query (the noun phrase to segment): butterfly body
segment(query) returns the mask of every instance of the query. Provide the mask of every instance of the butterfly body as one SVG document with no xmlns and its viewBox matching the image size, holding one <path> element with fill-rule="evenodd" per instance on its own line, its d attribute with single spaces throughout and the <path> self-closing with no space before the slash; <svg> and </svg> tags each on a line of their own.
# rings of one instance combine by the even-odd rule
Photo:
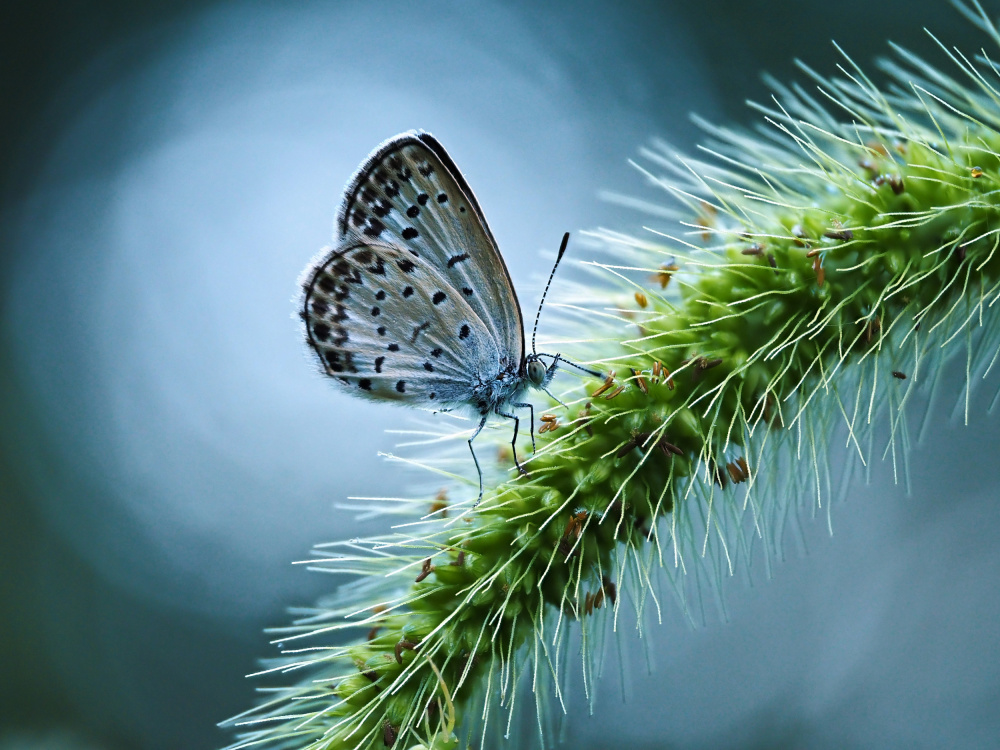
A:
<svg viewBox="0 0 1000 750">
<path fill-rule="evenodd" d="M 338 216 L 336 244 L 320 252 L 303 274 L 301 312 L 308 343 L 317 356 L 323 372 L 357 396 L 437 409 L 470 411 L 481 418 L 469 445 L 492 414 L 515 420 L 515 439 L 519 422 L 512 409 L 532 407 L 519 401 L 528 387 L 545 389 L 554 374 L 559 355 L 547 367 L 534 352 L 526 354 L 521 310 L 508 271 L 474 195 L 443 147 L 429 133 L 411 131 L 387 140 L 373 152 L 349 181 Z"/>
</svg>

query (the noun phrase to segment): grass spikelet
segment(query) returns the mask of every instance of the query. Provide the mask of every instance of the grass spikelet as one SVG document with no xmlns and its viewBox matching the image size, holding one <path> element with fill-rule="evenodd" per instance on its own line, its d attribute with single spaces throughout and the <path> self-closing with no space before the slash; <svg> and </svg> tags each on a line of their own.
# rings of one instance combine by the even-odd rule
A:
<svg viewBox="0 0 1000 750">
<path fill-rule="evenodd" d="M 566 677 L 581 672 L 585 695 L 592 695 L 609 630 L 618 628 L 622 606 L 657 616 L 664 605 L 662 585 L 697 619 L 704 590 L 717 591 L 758 545 L 778 555 L 786 528 L 800 510 L 827 512 L 852 467 L 834 477 L 825 456 L 844 443 L 855 466 L 885 457 L 904 481 L 910 431 L 905 407 L 917 388 L 934 385 L 944 357 L 964 351 L 966 378 L 961 398 L 998 360 L 1000 285 L 1000 71 L 985 51 L 975 59 L 941 45 L 948 73 L 897 47 L 882 67 L 889 84 L 879 87 L 848 55 L 829 79 L 802 65 L 814 88 L 774 84 L 775 97 L 756 107 L 764 121 L 755 134 L 702 122 L 710 140 L 693 156 L 679 156 L 660 142 L 643 151 L 639 170 L 671 201 L 679 223 L 636 236 L 604 230 L 592 234 L 602 255 L 585 268 L 588 279 L 563 299 L 562 351 L 604 369 L 607 381 L 578 380 L 543 417 L 525 478 L 506 472 L 509 460 L 494 467 L 493 488 L 474 511 L 475 490 L 453 478 L 465 464 L 447 461 L 447 445 L 463 446 L 468 433 L 426 436 L 436 452 L 431 468 L 449 488 L 414 500 L 383 499 L 377 507 L 401 521 L 388 536 L 323 546 L 313 568 L 356 575 L 355 581 L 275 633 L 283 652 L 262 674 L 285 685 L 267 689 L 270 700 L 231 721 L 243 732 L 234 747 L 339 748 L 446 748 L 482 745 L 520 730 L 515 708 L 534 704 L 536 730 L 548 745 L 567 702 Z M 956 4 L 996 45 L 1000 37 L 977 2 Z M 886 419 L 888 440 L 877 445 L 873 424 Z"/>
</svg>

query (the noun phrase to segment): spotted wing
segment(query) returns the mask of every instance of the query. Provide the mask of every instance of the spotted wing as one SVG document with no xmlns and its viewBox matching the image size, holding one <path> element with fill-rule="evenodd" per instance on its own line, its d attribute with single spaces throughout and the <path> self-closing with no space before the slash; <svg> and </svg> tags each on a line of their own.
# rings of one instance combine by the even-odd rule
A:
<svg viewBox="0 0 1000 750">
<path fill-rule="evenodd" d="M 490 332 L 459 290 L 455 289 L 433 266 L 408 251 L 388 244 L 350 241 L 322 254 L 306 271 L 302 282 L 304 293 L 301 312 L 309 344 L 316 353 L 323 371 L 362 396 L 408 402 L 413 405 L 434 404 L 454 406 L 471 402 L 473 385 L 480 379 L 495 376 L 500 366 L 500 353 Z"/>
<path fill-rule="evenodd" d="M 524 338 L 521 311 L 509 273 L 475 196 L 443 147 L 427 132 L 411 131 L 387 140 L 374 151 L 349 181 L 337 220 L 339 235 L 342 241 L 351 236 L 388 242 L 411 251 L 436 269 L 452 287 L 462 293 L 471 308 L 487 326 L 501 350 L 519 367 L 524 353 Z"/>
</svg>

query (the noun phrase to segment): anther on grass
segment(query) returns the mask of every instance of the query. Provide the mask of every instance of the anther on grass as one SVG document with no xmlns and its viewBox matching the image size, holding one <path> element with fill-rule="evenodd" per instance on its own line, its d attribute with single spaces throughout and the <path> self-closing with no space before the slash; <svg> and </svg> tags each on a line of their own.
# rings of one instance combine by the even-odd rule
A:
<svg viewBox="0 0 1000 750">
<path fill-rule="evenodd" d="M 622 393 L 626 389 L 626 385 L 622 384 L 616 389 L 610 393 L 604 396 L 604 399 L 609 401 L 613 399 Z"/>
<path fill-rule="evenodd" d="M 692 381 L 696 383 L 700 381 L 703 374 L 708 370 L 718 366 L 723 362 L 723 358 L 715 358 L 710 360 L 705 357 L 696 357 L 694 367 L 691 368 L 692 374 Z"/>
<path fill-rule="evenodd" d="M 399 664 L 403 664 L 402 653 L 403 650 L 416 651 L 419 645 L 420 644 L 404 639 L 400 639 L 395 645 L 394 649 L 395 659 Z"/>
<path fill-rule="evenodd" d="M 571 515 L 562 536 L 563 539 L 568 539 L 571 535 L 575 539 L 579 538 L 582 532 L 584 523 L 588 516 L 588 511 L 581 511 Z"/>
<path fill-rule="evenodd" d="M 446 489 L 441 489 L 437 494 L 429 509 L 429 514 L 439 514 L 442 518 L 447 517 L 448 497 Z"/>
<path fill-rule="evenodd" d="M 853 231 L 849 229 L 841 229 L 837 230 L 831 230 L 824 232 L 823 237 L 843 241 L 849 241 L 854 239 Z"/>
<path fill-rule="evenodd" d="M 649 395 L 649 390 L 646 382 L 641 373 L 634 368 L 629 368 L 633 376 L 635 381 L 639 388 L 645 395 Z"/>
<path fill-rule="evenodd" d="M 593 397 L 599 396 L 613 387 L 615 383 L 615 373 L 613 370 L 607 377 L 602 385 L 597 388 L 591 395 Z"/>
<path fill-rule="evenodd" d="M 398 737 L 398 727 L 393 726 L 387 719 L 383 726 L 383 742 L 386 747 L 392 747 L 395 743 Z"/>
<path fill-rule="evenodd" d="M 619 448 L 615 455 L 616 458 L 620 459 L 624 457 L 638 446 L 637 437 L 633 435 L 626 443 Z"/>
<path fill-rule="evenodd" d="M 594 609 L 600 609 L 603 605 L 604 600 L 605 596 L 603 588 L 600 588 L 594 595 L 593 605 Z"/>
<path fill-rule="evenodd" d="M 660 284 L 661 289 L 666 289 L 674 273 L 679 270 L 679 266 L 673 263 L 662 265 L 657 273 L 651 276 L 650 280 Z"/>
<path fill-rule="evenodd" d="M 727 463 L 726 468 L 730 478 L 735 485 L 746 481 L 749 477 L 749 470 L 745 458 L 741 457 L 734 461 Z"/>
<path fill-rule="evenodd" d="M 414 580 L 417 584 L 428 577 L 434 569 L 430 558 L 426 558 L 423 562 L 421 571 Z"/>
<path fill-rule="evenodd" d="M 894 194 L 899 195 L 905 191 L 905 185 L 902 176 L 895 174 L 883 174 L 873 178 L 872 183 L 875 187 L 879 187 L 884 184 L 888 184 Z"/>
<path fill-rule="evenodd" d="M 606 576 L 602 576 L 602 589 L 606 594 L 607 598 L 611 601 L 612 605 L 616 604 L 617 596 L 617 588 L 613 581 L 612 581 Z"/>
<path fill-rule="evenodd" d="M 677 446 L 661 438 L 656 445 L 667 455 L 671 454 L 679 456 L 683 456 L 684 454 L 683 450 Z"/>
</svg>

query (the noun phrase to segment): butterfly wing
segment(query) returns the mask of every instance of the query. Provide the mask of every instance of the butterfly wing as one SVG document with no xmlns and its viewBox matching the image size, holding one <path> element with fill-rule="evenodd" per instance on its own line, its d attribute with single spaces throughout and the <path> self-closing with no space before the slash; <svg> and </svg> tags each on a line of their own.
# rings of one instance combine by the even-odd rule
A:
<svg viewBox="0 0 1000 750">
<path fill-rule="evenodd" d="M 406 250 L 386 243 L 349 240 L 319 256 L 307 269 L 302 280 L 304 294 L 301 313 L 308 342 L 317 355 L 324 372 L 363 397 L 403 401 L 413 405 L 432 404 L 465 405 L 471 402 L 473 387 L 478 380 L 493 376 L 500 370 L 500 354 L 493 336 L 462 294 L 435 267 Z"/>
<path fill-rule="evenodd" d="M 456 166 L 442 146 L 427 132 L 411 131 L 393 137 L 377 147 L 349 181 L 337 220 L 338 233 L 342 241 L 353 236 L 369 242 L 377 240 L 407 249 L 440 273 L 452 288 L 459 291 L 496 341 L 502 355 L 519 368 L 524 352 L 524 337 L 521 311 L 509 273 L 477 200 Z"/>
</svg>

